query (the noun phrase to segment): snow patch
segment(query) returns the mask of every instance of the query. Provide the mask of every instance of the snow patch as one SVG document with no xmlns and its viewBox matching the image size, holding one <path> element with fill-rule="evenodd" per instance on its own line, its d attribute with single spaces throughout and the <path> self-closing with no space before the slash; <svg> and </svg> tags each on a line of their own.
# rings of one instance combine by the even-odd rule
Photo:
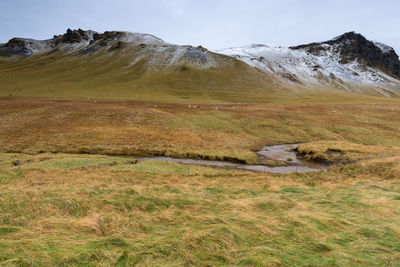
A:
<svg viewBox="0 0 400 267">
<path fill-rule="evenodd" d="M 346 64 L 341 64 L 339 55 L 336 53 L 337 45 L 330 45 L 326 44 L 318 56 L 307 52 L 305 49 L 293 49 L 281 46 L 263 45 L 253 45 L 242 47 L 224 49 L 216 52 L 237 58 L 252 66 L 281 77 L 287 77 L 294 78 L 303 84 L 334 84 L 346 88 L 348 84 L 353 85 L 383 86 L 398 87 L 399 81 L 384 73 L 364 65 L 356 61 Z M 387 50 L 388 46 L 381 46 L 381 49 Z"/>
<path fill-rule="evenodd" d="M 374 41 L 373 42 L 375 45 L 376 46 L 381 49 L 382 52 L 385 53 L 390 53 L 393 49 L 393 48 L 389 46 L 382 43 L 381 43 Z"/>
<path fill-rule="evenodd" d="M 124 34 L 122 38 L 121 37 L 121 41 L 136 44 L 165 44 L 165 42 L 161 39 L 155 36 L 148 34 L 136 33 L 128 32 L 124 32 Z"/>
</svg>

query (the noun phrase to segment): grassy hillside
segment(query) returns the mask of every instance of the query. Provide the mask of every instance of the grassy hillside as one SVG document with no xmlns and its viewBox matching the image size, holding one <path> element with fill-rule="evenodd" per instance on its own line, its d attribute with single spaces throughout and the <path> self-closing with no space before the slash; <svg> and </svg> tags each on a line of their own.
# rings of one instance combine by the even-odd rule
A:
<svg viewBox="0 0 400 267">
<path fill-rule="evenodd" d="M 0 97 L 36 97 L 56 99 L 72 99 L 76 100 L 89 99 L 149 101 L 177 103 L 193 102 L 198 103 L 301 103 L 307 99 L 312 102 L 327 100 L 328 103 L 360 101 L 357 97 L 343 94 L 343 88 L 316 86 L 312 88 L 279 79 L 235 59 L 222 55 L 211 53 L 209 61 L 216 60 L 215 67 L 207 67 L 195 62 L 187 61 L 181 59 L 174 62 L 170 62 L 174 56 L 173 52 L 157 52 L 150 49 L 145 51 L 138 46 L 131 46 L 111 51 L 104 49 L 92 54 L 79 55 L 79 51 L 71 53 L 62 53 L 57 50 L 34 55 L 17 61 L 0 59 Z M 360 94 L 371 95 L 376 94 L 372 85 L 352 90 Z M 361 102 L 382 101 L 360 95 Z"/>
<path fill-rule="evenodd" d="M 219 67 L 202 69 L 179 63 L 169 66 L 152 66 L 152 58 L 147 58 L 133 64 L 137 51 L 127 48 L 112 52 L 104 51 L 82 56 L 56 53 L 48 55 L 44 54 L 38 54 L 16 62 L 0 62 L 0 96 L 39 97 L 70 99 L 126 99 L 177 102 L 192 100 L 199 102 L 240 102 L 244 100 L 259 102 L 260 98 L 265 100 L 271 93 L 277 90 L 278 83 L 274 81 L 264 73 L 259 72 L 242 62 L 220 55 L 222 61 L 225 57 L 230 63 Z"/>
</svg>

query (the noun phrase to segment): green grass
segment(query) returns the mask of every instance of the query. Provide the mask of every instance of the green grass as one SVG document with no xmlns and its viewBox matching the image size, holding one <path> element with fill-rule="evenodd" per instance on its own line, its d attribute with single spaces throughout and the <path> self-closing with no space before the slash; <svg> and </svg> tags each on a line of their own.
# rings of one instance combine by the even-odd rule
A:
<svg viewBox="0 0 400 267">
<path fill-rule="evenodd" d="M 399 183 L 400 110 L 399 99 L 326 93 L 283 94 L 281 87 L 259 86 L 259 80 L 236 78 L 235 71 L 225 69 L 210 73 L 206 71 L 137 75 L 139 69 L 129 68 L 121 72 L 121 63 L 99 62 L 91 58 L 84 64 L 78 65 L 80 57 L 44 59 L 33 57 L 11 65 L 1 62 L 0 67 L 0 153 L 0 265 L 9 266 L 297 266 L 396 266 L 400 262 Z M 278 175 L 150 161 L 131 164 L 137 155 L 153 155 L 253 162 L 257 160 L 254 152 L 264 146 L 285 143 L 305 143 L 298 148 L 308 159 L 354 164 L 339 164 L 327 172 Z M 199 109 L 188 108 L 187 104 L 201 104 Z"/>
<path fill-rule="evenodd" d="M 34 55 L 22 60 L 11 62 L 0 60 L 0 97 L 27 97 L 75 100 L 90 99 L 117 100 L 131 100 L 151 102 L 188 103 L 194 102 L 207 104 L 212 103 L 264 103 L 293 104 L 300 103 L 329 104 L 392 103 L 399 101 L 372 96 L 348 95 L 343 93 L 339 90 L 334 93 L 325 93 L 327 88 L 309 88 L 305 86 L 298 88 L 282 83 L 266 74 L 262 74 L 242 62 L 234 60 L 232 66 L 221 67 L 208 69 L 198 69 L 192 68 L 188 71 L 180 72 L 178 64 L 175 69 L 152 71 L 146 67 L 147 58 L 132 65 L 132 58 L 141 57 L 143 52 L 137 46 L 110 53 L 103 50 L 93 55 L 79 56 L 68 54 Z"/>
<path fill-rule="evenodd" d="M 63 101 L 22 99 L 15 100 L 1 99 L 0 119 L 2 123 L 0 134 L 0 151 L 5 152 L 41 153 L 48 152 L 124 155 L 141 155 L 145 156 L 160 155 L 177 157 L 225 160 L 238 160 L 251 163 L 257 160 L 254 152 L 266 145 L 290 143 L 303 143 L 315 141 L 332 141 L 381 146 L 398 146 L 400 142 L 400 113 L 398 104 L 321 105 L 295 104 L 225 105 L 205 104 L 199 109 L 193 109 L 181 104 L 126 102 Z"/>
<path fill-rule="evenodd" d="M 95 55 L 77 56 L 55 54 L 50 56 L 36 55 L 17 62 L 0 62 L 0 96 L 61 98 L 62 99 L 131 99 L 144 101 L 183 102 L 196 100 L 205 103 L 240 102 L 244 97 L 256 100 L 260 97 L 266 99 L 265 94 L 275 89 L 263 75 L 241 62 L 235 61 L 234 66 L 199 70 L 193 69 L 183 72 L 174 70 L 158 71 L 147 70 L 143 60 L 132 66 L 131 61 L 138 51 L 118 51 L 114 53 L 100 52 Z M 250 88 L 251 94 L 245 93 Z"/>
<path fill-rule="evenodd" d="M 186 165 L 162 162 L 142 162 L 142 166 L 129 163 L 133 158 L 89 155 L 49 154 L 32 155 L 20 154 L 0 154 L 1 177 L 8 177 L 0 186 L 0 264 L 5 265 L 55 265 L 59 266 L 80 265 L 94 266 L 103 265 L 137 266 L 160 265 L 172 266 L 189 265 L 201 266 L 208 265 L 267 266 L 275 265 L 334 266 L 371 266 L 396 265 L 400 258 L 399 223 L 395 215 L 399 212 L 400 185 L 397 179 L 386 180 L 373 172 L 362 172 L 364 164 L 375 164 L 375 159 L 359 162 L 351 168 L 339 167 L 328 172 L 281 175 L 275 175 L 192 166 L 188 175 Z M 17 156 L 22 161 L 21 170 L 12 163 Z M 400 166 L 397 162 L 384 170 Z"/>
</svg>

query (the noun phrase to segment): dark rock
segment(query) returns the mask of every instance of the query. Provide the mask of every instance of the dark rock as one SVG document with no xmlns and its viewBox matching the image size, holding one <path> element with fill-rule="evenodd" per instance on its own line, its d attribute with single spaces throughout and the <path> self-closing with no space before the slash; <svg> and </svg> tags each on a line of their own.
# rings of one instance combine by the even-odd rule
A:
<svg viewBox="0 0 400 267">
<path fill-rule="evenodd" d="M 103 33 L 94 33 L 93 37 L 94 43 L 95 43 L 102 47 L 107 46 L 113 41 L 120 39 L 123 33 L 122 32 L 112 31 L 107 31 Z M 122 42 L 120 43 L 121 47 L 122 47 Z"/>
<path fill-rule="evenodd" d="M 290 81 L 296 83 L 300 83 L 298 84 L 302 83 L 296 79 L 295 76 L 289 73 L 280 73 L 280 76 Z"/>
<path fill-rule="evenodd" d="M 12 38 L 5 44 L 1 46 L 0 47 L 0 56 L 6 57 L 10 57 L 14 55 L 18 55 L 23 57 L 27 57 L 33 54 L 33 50 L 29 49 L 30 42 L 28 39 L 18 38 Z"/>
<path fill-rule="evenodd" d="M 348 32 L 331 40 L 323 42 L 306 44 L 292 47 L 289 48 L 296 50 L 299 49 L 303 49 L 310 53 L 318 56 L 322 52 L 334 47 L 334 51 L 340 55 L 340 63 L 344 64 L 357 61 L 367 66 L 379 69 L 388 74 L 397 78 L 400 78 L 400 63 L 399 58 L 394 49 L 389 49 L 386 51 L 382 51 L 375 43 L 368 40 L 363 36 L 354 32 Z"/>
<path fill-rule="evenodd" d="M 189 71 L 191 69 L 186 66 L 181 66 L 178 71 L 181 72 Z"/>
<path fill-rule="evenodd" d="M 93 53 L 99 50 L 104 47 L 109 46 L 110 46 L 108 50 L 108 51 L 112 51 L 120 49 L 125 47 L 127 43 L 120 41 L 114 42 L 122 37 L 123 33 L 124 32 L 112 31 L 107 31 L 103 33 L 96 33 L 96 31 L 93 35 L 93 39 L 89 42 L 89 46 L 87 47 L 83 50 L 79 52 L 79 55 L 83 55 Z"/>
<path fill-rule="evenodd" d="M 61 41 L 64 43 L 78 43 L 84 40 L 88 41 L 89 39 L 88 33 L 84 31 L 81 29 L 75 30 L 67 29 L 67 32 L 63 35 L 62 36 Z"/>
<path fill-rule="evenodd" d="M 203 64 L 207 62 L 207 53 L 206 55 L 207 50 L 200 47 L 189 47 L 185 53 L 184 56 L 186 58 L 193 61 L 198 61 L 202 63 Z"/>
<path fill-rule="evenodd" d="M 112 51 L 120 49 L 124 47 L 125 47 L 125 43 L 121 41 L 119 41 L 117 42 L 111 46 L 108 50 L 108 51 Z"/>
<path fill-rule="evenodd" d="M 200 45 L 196 48 L 204 52 L 208 51 L 207 50 L 207 49 Z"/>
<path fill-rule="evenodd" d="M 90 54 L 96 52 L 100 49 L 101 49 L 101 46 L 97 44 L 93 44 L 95 45 L 92 45 L 82 50 L 77 54 L 79 55 L 83 55 Z"/>
</svg>

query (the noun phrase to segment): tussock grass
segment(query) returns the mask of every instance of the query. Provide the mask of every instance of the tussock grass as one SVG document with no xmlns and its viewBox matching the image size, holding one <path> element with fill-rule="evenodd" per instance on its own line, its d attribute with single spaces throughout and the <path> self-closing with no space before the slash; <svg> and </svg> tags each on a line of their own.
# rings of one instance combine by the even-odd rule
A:
<svg viewBox="0 0 400 267">
<path fill-rule="evenodd" d="M 338 144 L 373 145 L 383 147 L 398 146 L 400 142 L 400 109 L 398 104 L 338 105 L 307 105 L 303 104 L 291 105 L 222 105 L 204 104 L 198 109 L 189 108 L 182 104 L 171 104 L 128 102 L 57 101 L 22 99 L 16 100 L 2 99 L 0 114 L 0 152 L 34 153 L 51 152 L 121 155 L 139 155 L 146 156 L 161 155 L 177 157 L 239 161 L 253 163 L 258 159 L 254 153 L 265 145 L 289 143 L 304 143 L 316 141 L 334 141 Z M 351 151 L 346 151 L 350 161 L 353 156 Z M 337 154 L 334 147 L 331 155 Z M 325 143 L 334 146 L 335 142 Z"/>
<path fill-rule="evenodd" d="M 24 155 L 20 154 L 0 154 L 0 241 L 0 264 L 5 265 L 163 265 L 171 266 L 184 265 L 240 265 L 261 266 L 280 265 L 349 266 L 394 265 L 400 260 L 400 225 L 396 216 L 399 211 L 400 186 L 397 177 L 388 180 L 374 169 L 365 168 L 364 164 L 373 166 L 382 161 L 393 163 L 389 166 L 381 166 L 384 171 L 398 170 L 398 158 L 369 159 L 325 172 L 282 175 L 275 175 L 192 166 L 188 175 L 186 165 L 163 162 L 143 162 L 141 168 L 128 157 L 85 155 L 55 154 Z M 17 155 L 22 163 L 20 170 L 12 163 Z"/>
<path fill-rule="evenodd" d="M 364 159 L 386 158 L 395 155 L 399 155 L 400 151 L 398 147 L 357 144 L 344 141 L 319 141 L 304 144 L 300 144 L 296 149 L 305 159 L 310 160 L 320 161 L 330 163 L 349 163 L 358 161 Z"/>
<path fill-rule="evenodd" d="M 0 102 L 0 264 L 19 266 L 67 266 L 72 265 L 99 266 L 155 266 L 203 266 L 207 265 L 280 266 L 308 265 L 313 266 L 369 266 L 396 265 L 400 259 L 400 225 L 398 220 L 400 192 L 399 178 L 400 110 L 398 100 L 377 98 L 331 95 L 303 95 L 277 104 L 226 104 L 208 99 L 199 109 L 189 108 L 181 102 L 168 104 L 121 101 L 67 101 L 2 98 Z M 184 165 L 164 162 L 145 162 L 134 164 L 135 155 L 161 155 L 196 158 L 240 160 L 251 163 L 257 160 L 254 151 L 264 146 L 285 143 L 304 143 L 297 149 L 311 159 L 352 164 L 334 166 L 328 172 L 276 175 L 193 166 Z M 51 91 L 60 98 L 68 96 Z"/>
</svg>

